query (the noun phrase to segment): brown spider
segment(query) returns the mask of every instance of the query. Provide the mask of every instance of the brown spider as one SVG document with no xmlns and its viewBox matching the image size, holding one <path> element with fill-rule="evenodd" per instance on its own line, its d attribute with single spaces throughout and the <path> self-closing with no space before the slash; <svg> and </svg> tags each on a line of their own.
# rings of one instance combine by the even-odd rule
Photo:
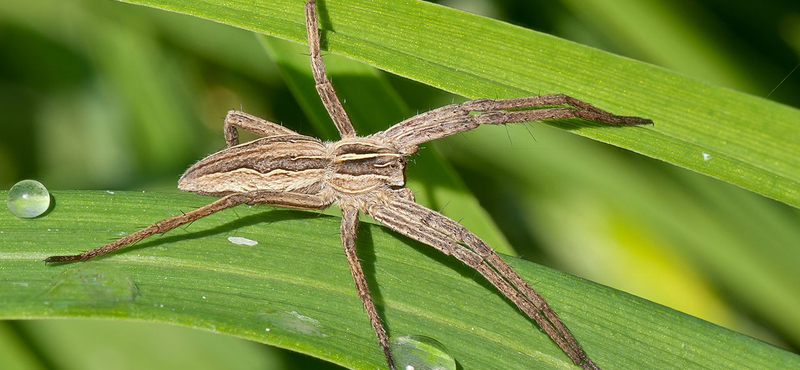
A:
<svg viewBox="0 0 800 370">
<path fill-rule="evenodd" d="M 77 255 L 48 257 L 45 262 L 83 261 L 231 207 L 242 204 L 260 204 L 321 211 L 336 202 L 342 211 L 341 239 L 358 294 L 368 315 L 390 369 L 395 369 L 388 337 L 376 309 L 356 253 L 355 239 L 359 212 L 363 212 L 395 231 L 454 257 L 476 270 L 541 327 L 574 363 L 585 369 L 599 369 L 542 297 L 487 244 L 455 221 L 415 203 L 412 192 L 404 187 L 406 158 L 416 152 L 419 144 L 476 128 L 481 124 L 500 124 L 572 118 L 579 118 L 615 125 L 637 125 L 653 123 L 646 119 L 613 115 L 567 95 L 550 95 L 498 100 L 481 99 L 450 105 L 419 114 L 380 132 L 359 138 L 326 75 L 320 49 L 316 0 L 307 0 L 305 10 L 311 65 L 318 92 L 342 139 L 336 142 L 324 142 L 240 111 L 229 112 L 223 125 L 227 148 L 203 159 L 188 169 L 179 180 L 179 190 L 221 197 L 217 201 L 187 213 L 163 220 L 106 245 Z M 263 137 L 247 143 L 239 144 L 237 128 L 252 132 Z"/>
</svg>

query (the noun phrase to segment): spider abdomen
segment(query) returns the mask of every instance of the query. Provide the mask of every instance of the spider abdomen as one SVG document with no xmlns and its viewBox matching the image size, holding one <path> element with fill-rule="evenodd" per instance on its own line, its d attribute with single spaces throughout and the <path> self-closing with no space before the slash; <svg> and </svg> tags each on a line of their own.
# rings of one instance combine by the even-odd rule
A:
<svg viewBox="0 0 800 370">
<path fill-rule="evenodd" d="M 325 174 L 330 162 L 330 157 L 324 144 L 318 139 L 301 135 L 289 135 L 262 138 L 246 143 L 234 146 L 213 154 L 201 160 L 189 168 L 179 180 L 179 189 L 206 195 L 220 196 L 235 193 L 262 190 L 316 194 L 323 188 Z"/>
</svg>

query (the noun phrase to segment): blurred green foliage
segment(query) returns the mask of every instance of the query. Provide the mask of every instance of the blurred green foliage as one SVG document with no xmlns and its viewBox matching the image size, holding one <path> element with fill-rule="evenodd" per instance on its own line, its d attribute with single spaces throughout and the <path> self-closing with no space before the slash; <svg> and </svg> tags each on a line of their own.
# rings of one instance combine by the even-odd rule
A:
<svg viewBox="0 0 800 370">
<path fill-rule="evenodd" d="M 7 188 L 20 179 L 35 177 L 51 189 L 114 189 L 174 191 L 176 178 L 195 160 L 222 148 L 221 121 L 228 110 L 242 107 L 245 111 L 277 121 L 306 134 L 325 136 L 315 131 L 260 43 L 251 33 L 194 18 L 110 1 L 25 0 L 0 2 L 0 187 Z M 800 284 L 800 213 L 795 209 L 714 180 L 544 126 L 531 126 L 532 140 L 524 128 L 509 127 L 510 144 L 503 153 L 473 152 L 470 143 L 507 132 L 484 130 L 437 144 L 522 256 L 646 298 L 793 350 L 800 348 L 800 314 L 789 312 L 794 293 L 785 289 Z M 712 0 L 695 1 L 575 0 L 442 0 L 446 4 L 676 70 L 696 78 L 794 106 L 800 107 L 800 72 L 786 76 L 800 61 L 800 3 L 787 0 L 752 2 Z M 152 338 L 176 338 L 170 343 L 187 343 L 182 349 L 189 361 L 203 354 L 217 359 L 204 361 L 209 367 L 262 368 L 320 368 L 325 365 L 243 341 L 173 328 L 132 326 L 124 323 L 50 322 L 0 323 L 0 363 L 3 368 L 103 368 L 105 363 L 75 363 L 76 343 L 95 343 L 104 348 L 103 352 L 116 353 L 115 361 L 152 365 L 165 355 Z M 412 110 L 424 111 L 459 99 L 431 88 L 391 76 L 386 76 Z M 533 171 L 504 166 L 505 160 L 523 157 Z M 762 270 L 771 268 L 777 277 L 760 281 Z M 786 298 L 777 311 L 771 302 Z M 189 362 L 169 366 L 199 366 Z"/>
</svg>

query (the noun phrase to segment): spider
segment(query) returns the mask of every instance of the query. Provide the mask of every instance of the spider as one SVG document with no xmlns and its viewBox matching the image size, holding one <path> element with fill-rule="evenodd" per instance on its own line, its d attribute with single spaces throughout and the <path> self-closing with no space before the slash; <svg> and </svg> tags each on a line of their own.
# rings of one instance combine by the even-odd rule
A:
<svg viewBox="0 0 800 370">
<path fill-rule="evenodd" d="M 564 352 L 573 362 L 584 369 L 599 369 L 543 298 L 485 242 L 458 223 L 414 202 L 413 192 L 404 187 L 406 158 L 416 153 L 420 144 L 476 128 L 482 124 L 502 124 L 559 119 L 578 118 L 614 125 L 640 125 L 653 123 L 647 119 L 614 115 L 567 95 L 549 95 L 507 99 L 480 99 L 446 106 L 413 116 L 383 131 L 362 137 L 357 135 L 327 76 L 321 55 L 316 0 L 306 0 L 305 15 L 312 70 L 318 93 L 342 139 L 336 142 L 325 142 L 240 111 L 229 111 L 223 123 L 226 148 L 201 160 L 189 168 L 179 180 L 178 189 L 221 198 L 205 206 L 158 222 L 106 245 L 75 255 L 49 257 L 44 262 L 84 261 L 112 251 L 155 234 L 162 234 L 181 225 L 240 204 L 277 206 L 310 210 L 322 210 L 335 203 L 342 210 L 341 237 L 344 251 L 359 296 L 367 313 L 389 368 L 395 370 L 387 333 L 377 312 L 356 252 L 355 238 L 360 211 L 393 230 L 454 257 L 477 271 L 538 325 Z M 247 130 L 262 137 L 239 145 L 238 129 Z"/>
</svg>

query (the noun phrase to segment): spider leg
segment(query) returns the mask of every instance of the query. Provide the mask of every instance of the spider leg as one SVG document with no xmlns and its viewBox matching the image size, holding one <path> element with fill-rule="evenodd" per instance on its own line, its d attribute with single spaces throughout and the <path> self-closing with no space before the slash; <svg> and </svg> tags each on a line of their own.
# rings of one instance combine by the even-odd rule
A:
<svg viewBox="0 0 800 370">
<path fill-rule="evenodd" d="M 446 106 L 417 115 L 401 122 L 373 136 L 394 142 L 402 154 L 408 155 L 416 152 L 417 145 L 430 141 L 473 129 L 482 124 L 501 124 L 573 118 L 579 118 L 618 126 L 652 124 L 652 120 L 627 116 L 618 116 L 566 95 L 557 94 L 510 99 L 480 99 Z"/>
<path fill-rule="evenodd" d="M 112 251 L 138 241 L 155 234 L 162 234 L 177 227 L 231 207 L 246 203 L 252 205 L 261 204 L 302 209 L 324 209 L 331 203 L 318 196 L 295 193 L 285 193 L 266 191 L 255 191 L 246 193 L 236 193 L 225 196 L 209 204 L 189 212 L 159 221 L 145 228 L 98 248 L 75 255 L 53 256 L 47 258 L 43 261 L 47 263 L 60 262 L 84 261 Z"/>
<path fill-rule="evenodd" d="M 320 41 L 318 21 L 316 5 L 316 0 L 307 0 L 305 7 L 306 25 L 309 43 L 312 72 L 316 84 L 316 88 L 325 107 L 333 121 L 342 138 L 355 137 L 356 133 L 354 128 L 341 102 L 337 96 L 333 87 L 326 75 L 325 70 L 325 66 L 320 51 Z"/>
<path fill-rule="evenodd" d="M 523 294 L 548 320 L 565 340 L 568 345 L 576 350 L 577 358 L 576 364 L 581 365 L 585 362 L 595 367 L 588 367 L 592 369 L 597 366 L 590 360 L 569 330 L 558 317 L 543 297 L 535 290 L 485 242 L 455 221 L 437 212 L 429 210 L 418 204 L 400 200 L 394 206 L 403 207 L 412 212 L 427 211 L 422 218 L 422 223 L 444 234 L 465 245 L 474 254 L 485 261 L 515 288 L 519 292 Z"/>
<path fill-rule="evenodd" d="M 386 192 L 367 202 L 363 208 L 371 217 L 401 234 L 431 246 L 446 254 L 451 255 L 473 268 L 482 275 L 529 317 L 535 321 L 542 329 L 570 358 L 574 363 L 586 370 L 595 370 L 600 369 L 587 355 L 570 332 L 540 294 L 536 291 L 489 247 L 486 243 L 456 222 L 436 212 L 412 202 L 404 196 Z"/>
<path fill-rule="evenodd" d="M 224 122 L 224 133 L 226 144 L 228 148 L 239 144 L 238 133 L 237 128 L 246 130 L 262 137 L 289 135 L 298 135 L 296 132 L 277 124 L 249 114 L 239 111 L 232 110 L 228 112 Z"/>
<path fill-rule="evenodd" d="M 367 282 L 356 252 L 355 239 L 358 226 L 358 211 L 355 207 L 347 206 L 342 206 L 342 213 L 341 236 L 344 250 L 358 294 L 368 315 L 390 369 L 390 370 L 396 370 L 389 346 L 389 340 L 370 294 Z"/>
</svg>

